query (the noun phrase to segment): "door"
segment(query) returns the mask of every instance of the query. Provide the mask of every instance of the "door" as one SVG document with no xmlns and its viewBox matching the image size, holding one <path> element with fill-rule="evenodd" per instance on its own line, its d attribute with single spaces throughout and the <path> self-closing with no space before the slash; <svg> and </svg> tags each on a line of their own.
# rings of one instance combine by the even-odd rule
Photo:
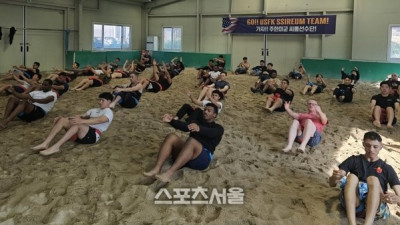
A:
<svg viewBox="0 0 400 225">
<path fill-rule="evenodd" d="M 51 70 L 53 67 L 60 68 L 64 68 L 64 10 L 42 8 L 25 6 L 26 25 L 24 30 L 24 6 L 18 5 L 4 4 L 0 3 L 0 25 L 2 28 L 2 38 L 0 41 L 0 73 L 4 73 L 11 69 L 13 65 L 24 65 L 24 61 L 29 68 L 36 61 L 41 63 L 40 70 L 45 71 Z M 17 31 L 14 36 L 12 45 L 9 42 L 10 27 L 15 27 Z M 25 45 L 23 35 L 25 29 Z"/>
<path fill-rule="evenodd" d="M 23 27 L 23 19 L 22 15 L 23 11 L 23 6 L 18 6 L 0 3 L 0 25 L 2 33 L 2 37 L 0 41 L 0 73 L 4 73 L 11 69 L 13 65 L 23 65 L 23 52 L 20 51 L 20 44 L 22 44 L 22 38 L 23 30 L 19 29 Z M 9 39 L 10 27 L 15 27 L 17 30 L 14 36 L 12 45 L 9 43 Z"/>
<path fill-rule="evenodd" d="M 64 62 L 64 22 L 64 11 L 60 10 L 31 7 L 28 7 L 26 11 L 26 51 L 26 60 L 27 66 L 31 66 L 36 61 L 41 63 L 40 70 L 45 71 L 52 70 L 52 68 L 64 68 L 63 62 Z"/>
</svg>

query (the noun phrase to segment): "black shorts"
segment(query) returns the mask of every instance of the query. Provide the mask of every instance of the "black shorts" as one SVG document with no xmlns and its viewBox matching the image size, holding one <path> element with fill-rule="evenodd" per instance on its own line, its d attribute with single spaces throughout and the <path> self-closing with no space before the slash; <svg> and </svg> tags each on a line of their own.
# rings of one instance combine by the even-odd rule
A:
<svg viewBox="0 0 400 225">
<path fill-rule="evenodd" d="M 100 137 L 100 131 L 99 131 L 96 129 L 89 126 L 89 129 L 86 135 L 81 139 L 78 138 L 74 141 L 81 144 L 92 144 L 97 142 L 98 141 L 97 136 L 98 134 Z"/>
<path fill-rule="evenodd" d="M 34 109 L 29 113 L 27 113 L 23 112 L 18 115 L 19 118 L 27 122 L 31 122 L 44 117 L 46 114 L 44 110 L 41 107 L 34 105 Z"/>
<path fill-rule="evenodd" d="M 147 91 L 156 93 L 162 90 L 162 87 L 160 83 L 154 81 L 150 81 L 148 86 L 146 88 Z"/>
<path fill-rule="evenodd" d="M 16 92 L 21 93 L 25 92 L 26 90 L 24 87 L 20 86 L 13 86 L 13 88 Z"/>
<path fill-rule="evenodd" d="M 121 97 L 121 100 L 118 102 L 122 107 L 127 108 L 133 108 L 137 106 L 139 102 L 139 101 L 132 93 L 126 92 L 121 92 L 117 94 L 117 95 Z"/>
<path fill-rule="evenodd" d="M 97 79 L 92 79 L 93 83 L 91 86 L 92 87 L 99 87 L 103 85 L 104 84 L 100 83 L 102 82 Z"/>
</svg>

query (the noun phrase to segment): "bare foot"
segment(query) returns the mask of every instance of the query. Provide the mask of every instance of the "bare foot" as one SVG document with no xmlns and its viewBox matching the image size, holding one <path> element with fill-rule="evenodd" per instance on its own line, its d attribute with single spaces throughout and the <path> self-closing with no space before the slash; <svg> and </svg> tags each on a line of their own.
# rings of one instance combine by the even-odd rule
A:
<svg viewBox="0 0 400 225">
<path fill-rule="evenodd" d="M 171 177 L 170 177 L 164 173 L 162 174 L 155 175 L 155 178 L 163 182 L 166 182 L 167 183 L 171 181 Z"/>
<path fill-rule="evenodd" d="M 374 120 L 373 123 L 374 126 L 380 128 L 381 128 L 381 124 L 380 121 L 376 120 Z"/>
<path fill-rule="evenodd" d="M 153 177 L 159 173 L 159 171 L 153 169 L 153 170 L 147 172 L 143 172 L 143 175 L 147 177 Z"/>
<path fill-rule="evenodd" d="M 56 153 L 60 151 L 60 149 L 56 148 L 50 148 L 42 151 L 40 151 L 40 154 L 46 156 Z"/>
<path fill-rule="evenodd" d="M 43 143 L 41 144 L 40 144 L 36 146 L 31 148 L 31 150 L 35 151 L 48 149 L 48 145 L 47 145 Z"/>
<path fill-rule="evenodd" d="M 393 126 L 388 124 L 387 127 L 387 129 L 393 129 Z"/>
<path fill-rule="evenodd" d="M 287 153 L 287 152 L 291 151 L 292 147 L 287 146 L 281 150 L 283 153 Z"/>
<path fill-rule="evenodd" d="M 273 112 L 270 108 L 264 107 L 262 108 L 267 112 L 272 113 Z"/>
<path fill-rule="evenodd" d="M 300 146 L 298 149 L 297 147 L 297 152 L 301 153 L 305 153 L 305 149 L 301 149 Z"/>
</svg>

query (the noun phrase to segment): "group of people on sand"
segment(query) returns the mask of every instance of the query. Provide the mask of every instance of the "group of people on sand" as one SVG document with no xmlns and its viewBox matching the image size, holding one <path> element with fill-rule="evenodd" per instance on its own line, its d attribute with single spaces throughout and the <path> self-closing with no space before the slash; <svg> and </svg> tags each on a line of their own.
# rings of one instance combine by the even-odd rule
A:
<svg viewBox="0 0 400 225">
<path fill-rule="evenodd" d="M 40 63 L 35 62 L 32 68 L 17 66 L 2 78 L 2 80 L 9 80 L 14 79 L 22 85 L 16 85 L 6 84 L 0 85 L 0 90 L 5 92 L 10 95 L 6 105 L 4 114 L 0 124 L 1 128 L 5 129 L 16 116 L 25 121 L 30 122 L 43 118 L 54 106 L 57 100 L 65 93 L 69 90 L 69 83 L 74 80 L 79 76 L 95 74 L 95 76 L 82 79 L 73 90 L 83 90 L 89 87 L 95 87 L 108 83 L 115 68 L 118 69 L 119 57 L 114 62 L 99 66 L 100 70 L 95 70 L 92 68 L 80 70 L 78 62 L 74 62 L 71 70 L 57 70 L 53 73 L 49 74 L 47 79 L 42 82 L 40 80 L 42 76 L 39 72 Z M 41 144 L 32 149 L 39 150 L 41 155 L 49 155 L 59 151 L 62 144 L 66 141 L 71 138 L 71 134 L 79 134 L 74 138 L 80 143 L 94 143 L 98 141 L 100 136 L 108 127 L 112 120 L 113 114 L 110 108 L 114 108 L 118 104 L 126 108 L 133 108 L 138 105 L 143 91 L 156 92 L 167 90 L 172 85 L 172 79 L 168 72 L 172 70 L 176 77 L 184 68 L 182 61 L 177 61 L 174 57 L 169 65 L 158 65 L 155 59 L 147 66 L 152 67 L 152 76 L 148 79 L 139 79 L 138 74 L 134 71 L 129 73 L 130 83 L 114 87 L 112 93 L 103 92 L 100 96 L 100 108 L 89 110 L 86 114 L 77 116 L 65 117 L 56 117 L 54 126 L 47 139 Z M 65 136 L 52 146 L 49 145 L 55 135 L 63 129 L 67 130 Z M 144 62 L 146 58 L 145 55 L 139 60 Z"/>
<path fill-rule="evenodd" d="M 142 57 L 135 65 L 134 60 L 129 68 L 124 65 L 122 69 L 118 68 L 119 57 L 114 63 L 102 65 L 99 71 L 88 67 L 79 71 L 79 63 L 75 62 L 71 71 L 59 70 L 40 83 L 39 63 L 35 62 L 32 68 L 16 67 L 2 79 L 13 79 L 22 85 L 3 85 L 0 89 L 11 95 L 7 103 L 1 126 L 5 127 L 16 117 L 29 122 L 42 118 L 50 111 L 59 97 L 69 89 L 69 83 L 78 77 L 87 74 L 94 75 L 80 81 L 72 90 L 83 90 L 89 87 L 101 86 L 118 77 L 117 72 L 131 81 L 127 84 L 114 87 L 112 93 L 104 92 L 99 95 L 99 107 L 90 109 L 85 114 L 56 117 L 50 132 L 43 142 L 31 148 L 43 155 L 49 155 L 59 152 L 62 145 L 69 140 L 84 144 L 92 144 L 98 142 L 103 132 L 107 130 L 113 120 L 113 108 L 118 104 L 125 108 L 133 108 L 138 105 L 143 92 L 158 92 L 167 90 L 171 86 L 173 77 L 178 75 L 184 68 L 181 58 L 177 63 L 175 58 L 168 64 L 162 63 L 160 66 L 154 58 L 150 63 L 148 57 Z M 175 133 L 171 133 L 166 136 L 159 150 L 155 166 L 142 174 L 166 182 L 170 182 L 175 172 L 183 167 L 199 170 L 208 168 L 213 158 L 214 153 L 224 134 L 224 128 L 215 122 L 218 115 L 223 109 L 222 101 L 230 88 L 224 68 L 225 62 L 222 56 L 210 60 L 207 66 L 199 68 L 197 86 L 202 89 L 196 99 L 191 92 L 186 93 L 193 105 L 185 103 L 178 109 L 176 114 L 164 114 L 162 121 L 183 132 L 189 132 L 189 136 L 183 139 Z M 400 204 L 400 182 L 392 167 L 380 159 L 378 155 L 382 147 L 382 139 L 377 132 L 366 132 L 362 143 L 366 153 L 348 158 L 335 169 L 329 179 L 329 185 L 334 186 L 341 184 L 340 203 L 346 208 L 349 224 L 355 224 L 355 218 L 364 212 L 365 224 L 371 224 L 377 218 L 387 218 L 389 213 L 387 204 Z M 304 153 L 307 145 L 313 147 L 321 142 L 323 129 L 330 122 L 316 100 L 308 100 L 306 113 L 296 113 L 290 107 L 295 94 L 289 87 L 289 79 L 279 80 L 271 62 L 266 65 L 261 59 L 259 66 L 252 68 L 252 74 L 257 75 L 258 79 L 250 90 L 255 93 L 268 94 L 265 108 L 268 112 L 285 111 L 293 120 L 289 129 L 287 144 L 281 151 L 285 153 L 292 151 L 294 142 L 298 142 L 297 152 Z M 388 79 L 380 83 L 380 94 L 371 97 L 371 113 L 374 126 L 379 127 L 383 124 L 387 124 L 387 128 L 392 129 L 396 121 L 395 115 L 399 110 L 399 82 L 397 74 L 392 74 Z M 357 67 L 350 74 L 346 74 L 342 68 L 342 82 L 333 90 L 333 97 L 341 102 L 351 102 L 360 75 Z M 314 83 L 310 80 L 310 76 L 305 73 L 305 68 L 301 65 L 289 75 L 294 79 L 301 79 L 307 76 L 307 82 L 301 94 L 320 94 L 327 86 L 321 74 L 316 74 Z M 144 71 L 144 67 L 151 67 L 153 73 L 149 79 L 139 79 L 139 74 Z M 246 56 L 236 72 L 241 74 L 245 68 L 247 73 L 250 67 Z M 172 165 L 165 171 L 161 170 L 168 158 L 172 158 Z M 63 130 L 67 131 L 60 139 L 52 144 L 54 137 Z M 395 190 L 394 194 L 388 193 L 387 182 Z"/>
<path fill-rule="evenodd" d="M 382 138 L 378 133 L 370 131 L 365 133 L 362 144 L 366 153 L 350 157 L 339 165 L 339 169 L 335 169 L 329 179 L 329 184 L 333 187 L 339 184 L 341 190 L 339 199 L 347 214 L 349 224 L 356 224 L 356 216 L 365 218 L 364 224 L 371 224 L 378 219 L 387 219 L 390 215 L 388 204 L 400 204 L 400 182 L 396 173 L 392 167 L 379 158 L 378 154 L 382 148 Z M 313 147 L 322 141 L 322 131 L 328 123 L 328 118 L 316 101 L 310 99 L 307 103 L 307 113 L 295 113 L 290 107 L 294 94 L 289 88 L 289 79 L 284 79 L 276 82 L 276 75 L 272 76 L 262 67 L 265 61 L 260 61 L 260 67 L 253 68 L 253 74 L 260 76 L 251 89 L 253 93 L 269 94 L 265 108 L 268 112 L 279 111 L 286 111 L 293 121 L 289 129 L 287 145 L 281 150 L 286 153 L 292 150 L 294 142 L 299 142 L 297 152 L 304 153 L 307 145 Z M 396 121 L 395 115 L 399 113 L 399 106 L 400 82 L 397 74 L 393 73 L 385 80 L 380 83 L 380 93 L 371 97 L 371 112 L 373 125 L 380 128 L 382 124 L 386 124 L 388 129 L 392 129 Z M 342 80 L 333 91 L 333 98 L 340 102 L 351 102 L 360 78 L 359 70 L 355 67 L 350 74 L 346 74 L 341 68 Z M 290 73 L 289 77 L 297 80 L 307 76 L 308 80 L 301 94 L 307 94 L 311 95 L 322 92 L 327 86 L 323 79 L 323 75 L 317 74 L 314 82 L 310 82 L 310 76 L 305 73 L 305 68 L 301 65 L 297 69 Z M 388 193 L 388 182 L 395 193 Z"/>
</svg>

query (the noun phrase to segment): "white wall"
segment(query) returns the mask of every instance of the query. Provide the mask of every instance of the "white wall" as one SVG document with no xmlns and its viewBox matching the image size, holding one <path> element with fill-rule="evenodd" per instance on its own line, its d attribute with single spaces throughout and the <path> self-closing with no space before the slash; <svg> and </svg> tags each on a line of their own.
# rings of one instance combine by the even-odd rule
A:
<svg viewBox="0 0 400 225">
<path fill-rule="evenodd" d="M 386 61 L 387 59 L 388 37 L 388 32 L 389 24 L 399 24 L 400 15 L 399 17 L 400 1 L 396 0 L 377 1 L 369 0 L 355 0 L 356 4 L 355 6 L 357 11 L 354 14 L 354 33 L 352 58 L 361 60 Z"/>
</svg>

